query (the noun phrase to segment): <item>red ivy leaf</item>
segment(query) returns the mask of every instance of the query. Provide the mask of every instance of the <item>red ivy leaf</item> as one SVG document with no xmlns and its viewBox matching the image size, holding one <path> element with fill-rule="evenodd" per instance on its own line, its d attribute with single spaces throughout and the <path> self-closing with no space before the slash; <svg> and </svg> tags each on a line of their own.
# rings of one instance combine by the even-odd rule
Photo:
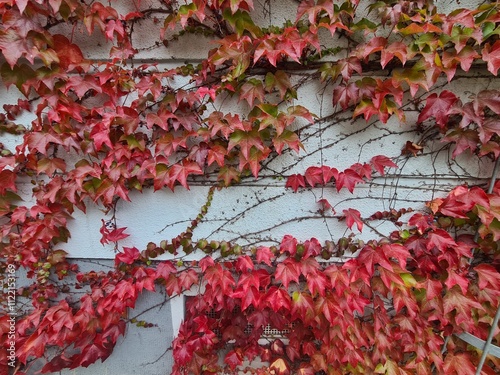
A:
<svg viewBox="0 0 500 375">
<path fill-rule="evenodd" d="M 2 170 L 0 173 L 0 194 L 5 194 L 6 190 L 10 189 L 15 192 L 17 190 L 15 182 L 16 178 L 16 174 L 13 172 L 9 170 Z"/>
<path fill-rule="evenodd" d="M 346 109 L 357 101 L 359 97 L 359 87 L 353 81 L 347 85 L 344 84 L 340 84 L 335 87 L 333 91 L 333 105 L 339 104 L 342 109 Z"/>
<path fill-rule="evenodd" d="M 447 354 L 444 362 L 443 366 L 445 373 L 449 374 L 466 375 L 474 374 L 476 371 L 476 367 L 473 363 L 469 352 L 461 353 L 452 353 L 454 352 Z"/>
<path fill-rule="evenodd" d="M 256 258 L 257 262 L 266 264 L 270 266 L 271 265 L 271 261 L 275 256 L 268 247 L 266 247 L 262 246 L 257 249 L 256 254 Z"/>
<path fill-rule="evenodd" d="M 73 366 L 78 365 L 76 366 L 87 367 L 94 363 L 99 359 L 103 361 L 108 358 L 112 351 L 112 346 L 106 348 L 101 345 L 98 345 L 94 343 L 89 346 L 85 347 L 80 355 L 78 355 L 74 362 Z"/>
<path fill-rule="evenodd" d="M 372 176 L 372 167 L 370 164 L 366 163 L 363 164 L 359 163 L 355 163 L 349 168 L 355 171 L 360 177 L 370 180 Z"/>
<path fill-rule="evenodd" d="M 467 293 L 468 286 L 469 284 L 469 279 L 468 279 L 462 275 L 459 274 L 458 270 L 453 269 L 449 269 L 448 272 L 448 276 L 445 282 L 445 284 L 450 290 L 454 285 L 458 285 L 464 295 Z"/>
<path fill-rule="evenodd" d="M 308 167 L 305 173 L 305 177 L 306 181 L 311 187 L 315 187 L 317 183 L 318 184 L 323 184 L 324 179 L 323 178 L 323 172 L 321 168 L 322 167 Z"/>
<path fill-rule="evenodd" d="M 300 274 L 300 263 L 297 263 L 294 259 L 288 258 L 281 263 L 279 263 L 276 269 L 275 278 L 276 280 L 281 281 L 284 287 L 288 289 L 290 282 L 294 282 L 298 283 L 299 278 Z"/>
<path fill-rule="evenodd" d="M 336 179 L 336 185 L 337 191 L 339 191 L 344 187 L 346 187 L 352 194 L 356 184 L 364 182 L 363 178 L 356 172 L 352 169 L 349 168 L 342 172 L 339 173 L 337 178 Z"/>
<path fill-rule="evenodd" d="M 309 22 L 314 25 L 316 22 L 317 15 L 323 13 L 323 12 L 331 18 L 334 18 L 334 9 L 333 4 L 327 1 L 321 1 L 317 3 L 313 0 L 306 0 L 301 2 L 298 8 L 297 13 L 296 22 L 301 18 L 306 14 L 307 14 Z"/>
<path fill-rule="evenodd" d="M 191 269 L 187 269 L 178 275 L 178 279 L 180 287 L 186 290 L 189 290 L 193 285 L 197 285 L 198 283 L 198 274 L 195 270 Z"/>
<path fill-rule="evenodd" d="M 140 257 L 140 253 L 138 249 L 134 247 L 130 248 L 128 247 L 124 247 L 123 249 L 123 253 L 118 253 L 115 258 L 115 262 L 117 265 L 121 262 L 125 263 L 126 264 L 131 264 Z"/>
<path fill-rule="evenodd" d="M 173 265 L 172 261 L 162 261 L 157 265 L 156 272 L 156 277 L 154 278 L 162 278 L 166 281 L 171 274 L 175 274 L 177 270 L 175 266 Z"/>
<path fill-rule="evenodd" d="M 261 299 L 261 295 L 258 289 L 254 286 L 249 286 L 251 287 L 239 288 L 229 295 L 233 298 L 237 298 L 241 299 L 241 304 L 240 306 L 242 311 L 246 310 L 248 307 L 253 306 L 254 309 L 259 309 Z"/>
<path fill-rule="evenodd" d="M 240 271 L 241 272 L 245 272 L 248 270 L 252 270 L 254 269 L 254 265 L 250 257 L 246 255 L 242 255 L 237 258 L 236 265 L 236 269 Z"/>
<path fill-rule="evenodd" d="M 408 53 L 407 48 L 408 48 L 406 44 L 402 42 L 395 42 L 390 44 L 381 50 L 381 65 L 383 69 L 395 56 L 400 60 L 403 65 L 405 65 L 407 58 Z"/>
<path fill-rule="evenodd" d="M 445 90 L 439 94 L 439 96 L 435 93 L 428 96 L 426 101 L 426 105 L 420 113 L 417 120 L 418 123 L 421 123 L 431 117 L 435 117 L 436 123 L 440 128 L 444 128 L 447 124 L 449 116 L 449 112 L 452 107 L 458 99 L 455 94 L 449 91 Z"/>
<path fill-rule="evenodd" d="M 280 246 L 280 253 L 288 252 L 289 254 L 294 255 L 296 254 L 297 248 L 297 239 L 290 235 L 285 235 L 282 240 Z"/>
<path fill-rule="evenodd" d="M 102 219 L 101 218 L 102 224 L 100 231 L 101 235 L 102 233 L 102 237 L 100 241 L 102 245 L 107 244 L 110 242 L 116 242 L 120 240 L 128 237 L 129 235 L 123 232 L 127 229 L 127 227 L 117 228 L 112 230 L 108 230 L 106 226 L 106 222 Z"/>
<path fill-rule="evenodd" d="M 446 251 L 447 247 L 453 247 L 457 245 L 453 239 L 448 232 L 442 229 L 436 229 L 428 234 L 428 238 L 427 249 L 430 250 L 435 247 L 442 252 Z"/>
<path fill-rule="evenodd" d="M 398 168 L 398 166 L 390 159 L 387 156 L 380 155 L 373 157 L 370 161 L 370 163 L 375 170 L 379 172 L 383 177 L 384 175 L 384 169 L 385 167 L 394 168 Z"/>
<path fill-rule="evenodd" d="M 170 167 L 168 174 L 170 179 L 168 185 L 173 192 L 174 188 L 174 184 L 176 180 L 189 191 L 189 187 L 187 183 L 187 177 L 192 174 L 198 175 L 203 174 L 203 172 L 200 167 L 196 162 L 192 161 L 188 161 L 184 159 L 181 164 L 175 164 Z"/>
<path fill-rule="evenodd" d="M 58 34 L 53 36 L 54 45 L 54 49 L 58 53 L 60 68 L 66 71 L 70 71 L 74 69 L 79 67 L 84 61 L 83 54 L 79 47 L 75 44 L 70 42 L 68 38 L 63 35 Z"/>
<path fill-rule="evenodd" d="M 29 47 L 27 38 L 22 37 L 15 29 L 10 29 L 5 32 L 5 31 L 0 34 L 0 49 L 5 59 L 12 69 L 13 69 L 19 59 L 24 55 L 29 56 Z M 33 58 L 29 58 L 30 62 L 33 63 Z"/>
<path fill-rule="evenodd" d="M 411 257 L 409 251 L 405 246 L 395 243 L 393 244 L 386 244 L 382 245 L 382 250 L 387 257 L 390 258 L 394 258 L 398 260 L 398 262 L 402 269 L 406 269 L 407 259 Z"/>
<path fill-rule="evenodd" d="M 328 200 L 323 198 L 323 199 L 318 200 L 317 203 L 320 204 L 321 207 L 320 212 L 325 212 L 329 210 L 332 210 L 334 214 L 335 212 L 335 211 L 332 206 L 329 202 Z"/>
<path fill-rule="evenodd" d="M 420 233 L 423 233 L 429 228 L 435 227 L 433 225 L 434 217 L 431 215 L 425 215 L 421 213 L 416 213 L 409 219 L 408 224 L 408 225 L 417 227 Z"/>
<path fill-rule="evenodd" d="M 118 228 L 110 232 L 106 235 L 106 240 L 110 241 L 111 242 L 116 242 L 120 240 L 128 237 L 129 235 L 123 232 L 128 228 L 126 227 L 121 227 L 123 228 Z"/>
<path fill-rule="evenodd" d="M 245 99 L 252 108 L 253 108 L 255 99 L 258 99 L 261 104 L 265 101 L 265 94 L 264 87 L 261 81 L 255 79 L 251 79 L 243 84 L 240 90 L 240 100 Z"/>
<path fill-rule="evenodd" d="M 489 285 L 491 285 L 492 289 L 496 290 L 500 290 L 500 273 L 493 266 L 485 264 L 480 264 L 473 268 L 478 273 L 478 284 L 481 289 L 485 289 Z"/>
<path fill-rule="evenodd" d="M 499 68 L 500 68 L 500 40 L 498 40 L 490 47 L 489 43 L 486 44 L 482 51 L 482 59 L 488 63 L 488 70 L 496 76 Z"/>
<path fill-rule="evenodd" d="M 290 176 L 289 176 L 286 183 L 285 188 L 292 188 L 293 192 L 297 192 L 298 188 L 301 187 L 305 188 L 306 186 L 305 180 L 303 175 L 298 174 L 294 174 Z"/>
<path fill-rule="evenodd" d="M 292 295 L 292 306 L 291 310 L 292 316 L 304 321 L 305 324 L 309 324 L 314 320 L 315 314 L 314 304 L 312 296 L 308 292 L 303 292 L 295 291 Z"/>
<path fill-rule="evenodd" d="M 489 108 L 498 115 L 500 115 L 500 91 L 496 90 L 486 90 L 479 92 L 473 103 L 474 109 L 472 116 L 477 116 L 476 113 L 481 113 L 485 106 Z M 480 116 L 476 120 L 479 125 L 480 123 Z"/>
<path fill-rule="evenodd" d="M 304 148 L 303 144 L 301 143 L 297 134 L 289 130 L 284 130 L 281 134 L 273 139 L 273 143 L 275 150 L 278 154 L 281 154 L 284 147 L 286 145 L 291 149 L 298 153 L 301 147 L 303 150 Z"/>
<path fill-rule="evenodd" d="M 418 282 L 418 287 L 425 290 L 427 300 L 432 300 L 437 297 L 442 295 L 441 294 L 443 289 L 443 285 L 440 281 L 432 279 L 425 279 L 425 280 L 419 283 Z"/>
<path fill-rule="evenodd" d="M 376 246 L 366 245 L 362 249 L 357 258 L 359 264 L 364 266 L 371 276 L 374 274 L 375 265 L 379 265 L 388 270 L 392 271 L 393 267 L 381 247 Z"/>
<path fill-rule="evenodd" d="M 369 57 L 369 55 L 379 51 L 384 51 L 387 44 L 387 39 L 383 37 L 373 37 L 368 43 L 360 44 L 357 49 L 356 54 L 357 57 L 362 60 Z"/>
<path fill-rule="evenodd" d="M 357 228 L 361 233 L 363 226 L 363 221 L 361 220 L 361 216 L 359 211 L 355 209 L 349 208 L 350 209 L 343 210 L 348 228 L 352 230 L 352 227 L 356 222 Z"/>
<path fill-rule="evenodd" d="M 283 289 L 276 286 L 271 286 L 267 292 L 265 299 L 266 301 L 274 312 L 278 312 L 279 310 L 283 308 L 283 310 L 288 311 L 291 306 L 291 299 L 288 291 Z"/>
<path fill-rule="evenodd" d="M 224 362 L 229 365 L 230 369 L 234 371 L 236 367 L 242 365 L 244 356 L 243 355 L 242 350 L 241 348 L 237 348 L 237 349 L 229 351 L 226 355 L 224 359 Z"/>
</svg>

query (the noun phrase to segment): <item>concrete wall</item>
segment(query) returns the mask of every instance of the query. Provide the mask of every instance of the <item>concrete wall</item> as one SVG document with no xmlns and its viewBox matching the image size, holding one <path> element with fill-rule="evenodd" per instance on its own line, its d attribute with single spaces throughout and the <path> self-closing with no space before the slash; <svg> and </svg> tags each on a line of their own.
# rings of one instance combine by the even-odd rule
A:
<svg viewBox="0 0 500 375">
<path fill-rule="evenodd" d="M 249 178 L 237 186 L 217 191 L 207 216 L 195 231 L 194 239 L 237 240 L 240 244 L 277 243 L 286 234 L 292 234 L 300 239 L 315 237 L 321 240 L 337 239 L 350 233 L 343 222 L 339 222 L 338 215 L 319 213 L 317 201 L 322 198 L 328 199 L 338 213 L 349 207 L 358 209 L 365 218 L 378 211 L 404 207 L 423 208 L 426 201 L 440 195 L 459 183 L 479 184 L 491 175 L 491 164 L 465 155 L 452 161 L 450 149 L 442 149 L 443 144 L 426 142 L 423 154 L 417 157 L 401 156 L 401 149 L 407 141 L 420 143 L 424 136 L 416 132 L 414 126 L 418 113 L 408 111 L 406 123 L 400 123 L 392 117 L 387 124 L 352 119 L 352 114 L 341 112 L 334 115 L 338 109 L 332 107 L 331 88 L 321 90 L 313 82 L 300 87 L 296 103 L 305 106 L 320 117 L 313 126 L 298 123 L 305 149 L 298 154 L 289 151 L 269 161 L 258 179 Z M 154 323 L 153 328 L 140 328 L 130 325 L 126 336 L 105 363 L 97 363 L 88 368 L 62 371 L 62 375 L 127 375 L 138 374 L 157 375 L 169 373 L 172 361 L 171 354 L 167 349 L 182 318 L 183 303 L 181 298 L 165 303 L 165 295 L 160 292 L 143 294 L 135 310 L 129 312 L 131 317 L 146 311 L 139 319 Z M 120 245 L 144 248 L 151 241 L 158 243 L 164 239 L 171 239 L 183 230 L 197 214 L 206 200 L 211 179 L 199 179 L 192 182 L 190 192 L 178 186 L 175 191 L 147 191 L 131 195 L 131 202 L 119 202 L 116 214 L 118 227 L 126 227 L 130 237 L 122 241 Z M 385 177 L 378 176 L 370 183 L 357 188 L 354 195 L 344 189 L 338 194 L 333 186 L 295 192 L 285 189 L 286 176 L 295 173 L 303 173 L 307 167 L 325 164 L 341 170 L 357 162 L 366 162 L 379 153 L 393 158 L 400 168 L 391 170 Z M 104 269 L 111 266 L 115 253 L 112 245 L 101 246 L 100 222 L 111 218 L 96 207 L 89 210 L 86 215 L 76 212 L 70 227 L 72 238 L 64 248 L 80 265 L 83 270 Z M 152 21 L 145 21 L 136 26 L 134 44 L 140 51 L 136 61 L 158 61 L 160 68 L 168 68 L 185 61 L 196 61 L 206 56 L 206 51 L 213 46 L 210 40 L 194 36 L 187 42 L 171 43 L 168 48 L 158 41 L 159 26 Z M 260 24 L 281 24 L 286 18 L 295 18 L 296 0 L 270 1 L 256 0 L 255 5 Z M 467 99 L 468 91 L 498 87 L 498 83 L 481 77 L 480 71 L 458 77 L 449 90 Z M 84 34 L 77 31 L 75 36 L 89 58 L 96 59 L 107 58 L 110 46 L 103 40 L 86 40 Z M 476 3 L 462 1 L 458 4 L 452 0 L 437 2 L 439 11 L 447 12 L 454 8 L 472 6 Z M 13 103 L 17 95 L 13 88 L 7 93 L 3 87 L 0 92 L 1 102 Z M 392 223 L 383 223 L 375 230 L 386 233 L 397 228 Z M 15 137 L 2 136 L 2 143 L 12 148 L 16 143 Z M 222 110 L 238 110 L 236 103 L 227 100 Z M 372 239 L 376 234 L 367 227 L 360 236 Z M 154 1 L 143 1 L 141 7 L 154 6 Z M 28 196 L 32 186 L 26 184 L 25 192 Z M 417 95 L 427 95 L 421 91 Z"/>
</svg>

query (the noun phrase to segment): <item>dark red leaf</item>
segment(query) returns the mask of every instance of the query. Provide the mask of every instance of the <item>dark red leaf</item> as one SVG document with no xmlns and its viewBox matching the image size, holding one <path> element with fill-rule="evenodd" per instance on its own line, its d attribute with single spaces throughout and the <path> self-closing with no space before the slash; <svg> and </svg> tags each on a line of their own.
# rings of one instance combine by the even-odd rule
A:
<svg viewBox="0 0 500 375">
<path fill-rule="evenodd" d="M 343 211 L 346 221 L 347 227 L 352 230 L 352 226 L 355 224 L 357 225 L 357 229 L 361 232 L 363 227 L 363 222 L 361 218 L 361 215 L 359 211 L 355 209 L 350 208 Z"/>
<path fill-rule="evenodd" d="M 297 239 L 290 235 L 285 235 L 282 240 L 280 246 L 280 253 L 288 252 L 291 255 L 295 255 L 295 254 L 297 250 Z"/>
<path fill-rule="evenodd" d="M 385 167 L 394 168 L 398 168 L 398 166 L 389 158 L 385 156 L 381 155 L 378 155 L 373 157 L 370 161 L 370 163 L 374 169 L 378 172 L 383 176 L 385 175 L 384 171 Z"/>
<path fill-rule="evenodd" d="M 237 366 L 238 366 L 242 365 L 244 357 L 240 348 L 237 348 L 237 349 L 229 351 L 226 355 L 224 359 L 224 363 L 228 364 L 231 370 L 235 370 Z"/>
<path fill-rule="evenodd" d="M 275 258 L 275 256 L 268 247 L 260 247 L 258 248 L 257 249 L 256 258 L 257 262 L 266 264 L 270 266 L 271 264 L 271 260 Z"/>
<path fill-rule="evenodd" d="M 288 311 L 291 306 L 291 298 L 287 290 L 275 286 L 271 286 L 267 292 L 265 298 L 266 301 L 274 312 L 278 312 L 281 308 L 284 311 Z"/>
<path fill-rule="evenodd" d="M 496 76 L 499 68 L 500 68 L 500 41 L 498 40 L 491 46 L 487 42 L 482 51 L 482 59 L 487 62 L 489 71 Z"/>
<path fill-rule="evenodd" d="M 298 282 L 300 274 L 300 263 L 297 263 L 294 259 L 287 258 L 283 262 L 278 264 L 276 268 L 275 279 L 278 281 L 282 282 L 283 286 L 287 289 L 291 282 Z"/>
<path fill-rule="evenodd" d="M 437 125 L 441 128 L 445 128 L 447 124 L 449 116 L 449 113 L 452 107 L 458 99 L 455 94 L 447 90 L 443 90 L 438 96 L 435 92 L 427 97 L 425 106 L 418 116 L 417 122 L 421 123 L 434 116 Z"/>
<path fill-rule="evenodd" d="M 286 181 L 285 188 L 292 188 L 295 194 L 300 187 L 306 187 L 306 183 L 303 176 L 300 174 L 294 174 L 290 176 L 289 176 Z"/>
<path fill-rule="evenodd" d="M 362 177 L 356 172 L 349 168 L 342 172 L 339 173 L 336 179 L 336 186 L 338 192 L 345 186 L 352 194 L 355 187 L 358 183 L 363 183 L 364 181 Z"/>
</svg>

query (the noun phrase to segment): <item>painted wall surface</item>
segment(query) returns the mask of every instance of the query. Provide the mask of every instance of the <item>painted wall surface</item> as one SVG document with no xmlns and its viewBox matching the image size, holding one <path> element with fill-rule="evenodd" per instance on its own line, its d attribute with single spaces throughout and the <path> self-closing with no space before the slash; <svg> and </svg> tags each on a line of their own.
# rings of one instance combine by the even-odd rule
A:
<svg viewBox="0 0 500 375">
<path fill-rule="evenodd" d="M 418 111 L 409 112 L 405 124 L 392 117 L 387 124 L 352 119 L 352 113 L 340 111 L 332 106 L 331 88 L 324 91 L 312 84 L 305 84 L 299 89 L 296 103 L 306 106 L 319 117 L 314 124 L 297 123 L 305 149 L 298 154 L 290 150 L 271 159 L 264 167 L 258 179 L 248 178 L 236 186 L 216 191 L 207 216 L 194 232 L 194 239 L 229 240 L 244 244 L 279 243 L 283 235 L 291 233 L 301 240 L 315 237 L 321 240 L 337 239 L 350 233 L 337 214 L 349 207 L 358 209 L 365 218 L 378 211 L 407 207 L 423 207 L 425 202 L 447 191 L 458 183 L 477 184 L 485 183 L 491 174 L 491 165 L 486 161 L 479 162 L 465 154 L 454 161 L 451 149 L 426 141 L 426 135 L 414 130 Z M 88 368 L 63 371 L 61 375 L 127 375 L 138 374 L 157 375 L 169 373 L 172 359 L 168 349 L 183 314 L 182 297 L 167 303 L 165 295 L 160 292 L 144 294 L 130 317 L 145 312 L 138 318 L 156 324 L 151 328 L 140 328 L 130 325 L 126 336 L 105 363 L 97 363 Z M 178 186 L 174 192 L 164 190 L 155 192 L 149 190 L 131 195 L 131 202 L 120 202 L 116 210 L 117 226 L 128 228 L 129 237 L 119 245 L 145 248 L 149 241 L 157 243 L 164 239 L 171 239 L 186 228 L 206 201 L 207 193 L 214 180 L 208 176 L 192 181 L 190 191 Z M 339 194 L 333 186 L 295 192 L 285 188 L 286 177 L 294 173 L 303 173 L 308 166 L 327 165 L 342 170 L 357 162 L 363 163 L 380 154 L 392 157 L 400 168 L 388 170 L 387 176 L 377 176 L 368 184 L 358 187 L 354 196 L 344 188 Z M 112 245 L 101 245 L 99 230 L 103 221 L 110 220 L 111 214 L 94 208 L 85 214 L 76 212 L 70 227 L 72 238 L 64 248 L 84 270 L 112 267 L 115 251 Z M 157 61 L 160 69 L 173 67 L 185 61 L 197 62 L 204 57 L 214 41 L 198 37 L 165 46 L 159 42 L 159 22 L 146 20 L 137 26 L 134 43 L 140 52 L 135 63 L 139 64 L 143 61 Z M 263 1 L 254 1 L 260 24 L 282 24 L 285 19 L 295 18 L 296 1 Z M 483 78 L 481 72 L 472 70 L 461 76 L 448 89 L 466 100 L 469 90 L 500 88 L 498 82 Z M 89 59 L 107 59 L 110 46 L 103 40 L 86 40 L 85 34 L 76 31 L 73 36 Z M 478 3 L 470 1 L 437 1 L 439 11 L 448 12 L 457 7 L 472 7 Z M 363 230 L 361 237 L 372 238 L 379 232 L 388 233 L 398 227 L 387 221 L 379 226 Z M 407 141 L 424 145 L 424 152 L 416 158 L 401 154 L 401 150 Z M 0 88 L 1 103 L 13 103 L 17 97 L 15 89 Z M 230 100 L 218 104 L 222 110 L 236 112 L 245 105 Z M 337 213 L 322 213 L 316 201 L 327 198 Z M 1 142 L 9 149 L 17 143 L 15 138 L 3 134 Z M 155 1 L 141 1 L 144 8 L 153 7 Z M 31 184 L 27 180 L 24 193 L 30 196 Z M 22 118 L 25 123 L 29 124 L 30 118 Z M 192 258 L 204 256 L 193 253 Z M 60 33 L 70 33 L 62 28 Z M 296 75 L 297 83 L 302 75 Z M 421 91 L 416 95 L 427 95 Z"/>
</svg>

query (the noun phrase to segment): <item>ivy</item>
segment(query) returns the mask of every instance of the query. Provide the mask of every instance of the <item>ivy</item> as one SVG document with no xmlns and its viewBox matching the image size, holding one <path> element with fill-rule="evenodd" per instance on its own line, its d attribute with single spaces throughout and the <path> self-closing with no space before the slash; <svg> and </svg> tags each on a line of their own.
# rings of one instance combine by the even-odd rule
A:
<svg viewBox="0 0 500 375">
<path fill-rule="evenodd" d="M 0 144 L 0 267 L 2 284 L 8 284 L 8 266 L 24 271 L 31 283 L 16 292 L 30 302 L 17 318 L 15 374 L 30 374 L 37 365 L 46 373 L 86 366 L 109 357 L 127 324 L 127 313 L 141 294 L 162 288 L 170 299 L 196 288 L 200 292 L 188 303 L 187 314 L 172 347 L 175 374 L 237 373 L 243 371 L 259 374 L 470 374 L 478 363 L 477 353 L 453 335 L 468 331 L 484 339 L 499 303 L 500 184 L 493 179 L 490 186 L 458 186 L 428 203 L 428 210 L 405 209 L 379 212 L 365 218 L 353 207 L 338 213 L 328 199 L 319 198 L 320 211 L 361 232 L 380 220 L 391 220 L 400 229 L 365 242 L 353 235 L 323 242 L 315 238 L 303 241 L 288 233 L 277 246 L 243 246 L 234 242 L 199 239 L 193 234 L 209 210 L 214 192 L 262 175 L 263 165 L 285 153 L 298 153 L 303 147 L 300 129 L 321 120 L 299 98 L 296 71 L 307 72 L 308 80 L 332 93 L 335 117 L 347 112 L 366 121 L 405 121 L 409 105 L 419 110 L 415 128 L 453 147 L 452 157 L 468 152 L 483 160 L 500 160 L 500 91 L 493 88 L 472 93 L 467 101 L 440 84 L 477 68 L 492 81 L 500 69 L 499 10 L 497 2 L 443 14 L 427 1 L 340 2 L 305 0 L 298 3 L 296 15 L 282 25 L 259 26 L 250 0 L 191 1 L 161 1 L 153 9 L 136 0 L 130 8 L 93 1 L 64 0 L 60 1 L 11 0 L 0 3 L 1 78 L 6 88 L 17 89 L 25 98 L 4 106 L 0 119 L 0 132 L 18 137 L 14 150 Z M 109 272 L 80 272 L 63 248 L 70 237 L 68 222 L 75 212 L 97 207 L 114 214 L 118 200 L 130 201 L 135 191 L 187 188 L 196 180 L 214 182 L 198 215 L 182 233 L 142 249 L 120 246 L 128 228 L 103 222 L 101 243 L 115 243 L 115 267 Z M 358 186 L 399 167 L 394 159 L 381 154 L 343 170 L 323 164 L 286 177 L 287 194 L 318 188 L 355 193 Z M 134 64 L 142 46 L 134 45 L 134 32 L 145 19 L 158 25 L 158 45 L 169 46 L 192 34 L 215 39 L 214 47 L 197 66 L 186 64 L 166 70 L 153 63 Z M 104 38 L 111 46 L 107 60 L 89 60 L 74 31 L 83 29 L 86 38 Z M 425 146 L 408 140 L 401 152 L 408 158 L 418 157 Z M 0 334 L 5 349 L 9 348 L 8 314 L 0 315 Z M 498 372 L 498 360 L 489 360 L 482 369 L 487 373 Z M 233 99 L 239 110 L 225 111 L 217 103 Z M 1 350 L 0 366 L 5 372 L 12 363 Z M 81 297 L 64 282 L 76 278 Z M 279 331 L 282 337 L 264 337 L 266 327 Z M 206 253 L 199 261 L 186 260 L 187 253 Z M 27 113 L 33 118 L 30 126 L 18 124 Z M 1 297 L 3 312 L 8 310 L 8 298 Z M 30 180 L 32 187 L 28 197 L 23 193 Z M 132 319 L 132 323 L 147 327 L 148 323 Z M 168 260 L 155 260 L 168 253 Z"/>
</svg>

